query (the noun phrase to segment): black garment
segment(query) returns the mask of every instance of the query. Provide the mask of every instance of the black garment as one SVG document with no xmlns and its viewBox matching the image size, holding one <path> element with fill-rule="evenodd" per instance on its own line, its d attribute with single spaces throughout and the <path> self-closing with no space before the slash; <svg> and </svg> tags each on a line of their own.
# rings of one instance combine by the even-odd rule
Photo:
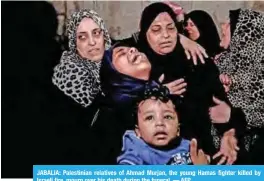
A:
<svg viewBox="0 0 264 181">
<path fill-rule="evenodd" d="M 112 41 L 113 46 L 115 43 L 121 42 L 130 46 L 131 47 L 136 47 L 138 40 L 139 32 L 136 32 L 132 34 L 131 37 L 126 38 L 119 40 L 111 39 Z"/>
<path fill-rule="evenodd" d="M 236 26 L 238 22 L 239 17 L 240 9 L 236 9 L 238 10 L 230 10 L 229 13 L 230 25 L 231 37 L 232 37 L 236 28 Z"/>
<path fill-rule="evenodd" d="M 152 65 L 152 71 L 151 78 L 157 80 L 164 72 L 165 76 L 164 84 L 180 78 L 184 78 L 187 85 L 187 90 L 184 94 L 183 101 L 180 112 L 180 120 L 182 124 L 181 129 L 181 136 L 182 136 L 188 139 L 197 138 L 200 146 L 208 154 L 213 155 L 217 150 L 216 141 L 213 141 L 214 137 L 218 137 L 231 127 L 235 127 L 240 134 L 244 128 L 244 117 L 242 111 L 232 109 L 232 116 L 228 124 L 224 125 L 214 125 L 218 131 L 216 136 L 211 134 L 212 124 L 208 112 L 209 108 L 214 105 L 212 98 L 214 96 L 224 101 L 228 102 L 227 98 L 222 85 L 219 80 L 219 73 L 217 68 L 213 62 L 209 61 L 205 64 L 201 64 L 194 66 L 186 57 L 183 49 L 179 42 L 179 40 L 174 50 L 170 53 L 166 55 L 159 55 L 152 50 L 147 41 L 146 33 L 150 25 L 155 18 L 159 14 L 166 11 L 176 23 L 176 21 L 172 11 L 167 6 L 162 3 L 154 3 L 144 9 L 141 19 L 141 31 L 139 37 L 139 42 L 138 46 L 147 56 Z M 238 117 L 239 119 L 239 124 L 236 123 Z"/>
<path fill-rule="evenodd" d="M 213 57 L 221 52 L 220 41 L 216 26 L 212 18 L 207 12 L 200 10 L 194 10 L 187 14 L 185 19 L 185 23 L 190 19 L 191 19 L 198 29 L 200 34 L 199 38 L 196 40 L 195 41 L 205 48 L 207 53 L 210 56 L 208 57 Z"/>
<path fill-rule="evenodd" d="M 2 136 L 2 148 L 1 173 L 3 178 L 32 178 L 32 171 L 33 165 L 48 164 L 94 164 L 97 160 L 97 156 L 94 151 L 97 140 L 89 133 L 90 121 L 97 109 L 96 105 L 89 110 L 83 109 L 72 100 L 63 94 L 57 87 L 53 85 L 51 79 L 53 72 L 53 68 L 59 61 L 62 52 L 59 47 L 54 38 L 56 34 L 57 26 L 57 21 L 56 12 L 53 6 L 47 2 L 1 2 L 2 6 L 2 45 L 2 128 L 1 132 Z"/>
</svg>

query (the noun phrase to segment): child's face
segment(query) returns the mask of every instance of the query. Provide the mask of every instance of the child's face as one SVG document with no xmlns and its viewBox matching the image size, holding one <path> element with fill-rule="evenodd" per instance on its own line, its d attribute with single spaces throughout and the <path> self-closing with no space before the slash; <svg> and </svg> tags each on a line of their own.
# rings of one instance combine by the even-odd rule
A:
<svg viewBox="0 0 264 181">
<path fill-rule="evenodd" d="M 139 104 L 138 113 L 138 124 L 135 130 L 137 135 L 138 136 L 142 138 L 145 142 L 154 146 L 165 146 L 169 144 L 169 142 L 179 136 L 178 125 L 178 117 L 176 112 L 175 111 L 173 103 L 170 100 L 166 103 L 161 102 L 160 100 L 148 99 L 144 101 L 143 101 Z"/>
</svg>

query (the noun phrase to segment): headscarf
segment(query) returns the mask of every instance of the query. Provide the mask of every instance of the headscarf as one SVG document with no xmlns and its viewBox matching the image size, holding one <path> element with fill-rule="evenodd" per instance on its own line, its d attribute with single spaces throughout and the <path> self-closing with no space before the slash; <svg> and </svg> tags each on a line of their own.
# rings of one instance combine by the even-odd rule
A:
<svg viewBox="0 0 264 181">
<path fill-rule="evenodd" d="M 144 95 L 145 90 L 150 89 L 154 87 L 158 87 L 161 85 L 157 82 L 153 81 L 148 81 L 132 77 L 121 73 L 116 70 L 112 62 L 112 59 L 113 49 L 118 46 L 127 46 L 123 43 L 118 43 L 118 45 L 114 45 L 113 47 L 106 51 L 105 55 L 104 55 L 100 74 L 102 90 L 105 95 L 105 104 L 106 104 L 110 107 L 121 107 L 126 108 L 126 106 L 131 106 L 133 107 L 136 102 Z"/>
<path fill-rule="evenodd" d="M 239 9 L 239 11 L 230 11 L 230 16 L 231 30 L 234 26 L 229 49 L 221 54 L 218 59 L 220 72 L 229 75 L 232 80 L 232 86 L 228 96 L 233 106 L 242 108 L 242 109 L 246 115 L 248 126 L 252 127 L 263 128 L 264 126 L 264 56 L 264 15 L 258 12 L 246 9 L 246 10 Z M 235 12 L 240 12 L 237 20 L 232 19 Z M 235 21 L 236 25 L 232 25 Z"/>
<path fill-rule="evenodd" d="M 95 97 L 101 91 L 100 82 L 99 71 L 101 66 L 101 62 L 94 62 L 80 56 L 77 51 L 76 42 L 77 37 L 76 35 L 77 29 L 81 21 L 85 18 L 90 18 L 100 27 L 103 32 L 105 44 L 105 48 L 108 49 L 111 45 L 111 41 L 110 36 L 106 28 L 105 24 L 103 20 L 96 12 L 92 10 L 83 9 L 73 13 L 70 18 L 67 25 L 67 29 L 69 42 L 69 51 L 64 51 L 60 60 L 60 64 L 57 65 L 54 69 L 54 73 L 52 81 L 55 85 L 67 95 L 74 99 L 78 103 L 85 107 L 90 105 Z"/>
<path fill-rule="evenodd" d="M 110 48 L 111 44 L 111 41 L 110 36 L 103 20 L 98 14 L 98 13 L 93 10 L 82 9 L 82 10 L 73 13 L 67 25 L 67 29 L 69 41 L 69 49 L 74 52 L 77 53 L 76 44 L 77 37 L 76 35 L 77 29 L 81 21 L 85 18 L 91 18 L 102 30 L 104 35 L 105 45 L 106 50 Z"/>
<path fill-rule="evenodd" d="M 169 6 L 164 3 L 161 3 L 157 2 L 159 3 L 154 3 L 146 7 L 143 12 L 141 16 L 140 28 L 141 30 L 139 36 L 139 38 L 138 47 L 140 51 L 144 52 L 147 56 L 151 64 L 152 64 L 151 79 L 158 80 L 158 79 L 164 72 L 166 75 L 167 68 L 169 68 L 164 65 L 169 63 L 167 61 L 171 61 L 174 66 L 173 67 L 174 71 L 173 69 L 174 74 L 179 73 L 186 70 L 185 69 L 187 61 L 185 61 L 186 57 L 184 53 L 184 49 L 182 47 L 180 43 L 179 37 L 177 37 L 177 43 L 175 48 L 172 52 L 165 55 L 161 55 L 155 52 L 150 46 L 147 39 L 146 34 L 151 24 L 160 13 L 167 12 L 174 22 L 177 28 L 177 23 L 175 15 L 173 11 Z M 169 77 L 165 75 L 165 82 L 168 81 L 172 81 Z"/>
<path fill-rule="evenodd" d="M 220 44 L 220 40 L 218 32 L 215 24 L 211 16 L 206 12 L 202 10 L 194 10 L 187 14 L 185 20 L 186 21 L 190 18 L 194 23 L 197 27 L 199 31 L 200 35 L 198 39 L 195 41 L 198 43 L 206 49 L 207 54 L 211 57 L 213 57 L 221 52 Z"/>
</svg>

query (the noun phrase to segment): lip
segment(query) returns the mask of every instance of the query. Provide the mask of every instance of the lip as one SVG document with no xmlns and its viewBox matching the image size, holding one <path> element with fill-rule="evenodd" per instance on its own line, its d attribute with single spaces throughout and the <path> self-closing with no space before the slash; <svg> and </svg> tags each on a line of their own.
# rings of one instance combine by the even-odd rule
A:
<svg viewBox="0 0 264 181">
<path fill-rule="evenodd" d="M 99 48 L 94 48 L 90 50 L 87 51 L 91 53 L 92 52 L 98 52 L 99 50 Z"/>
<path fill-rule="evenodd" d="M 159 131 L 157 132 L 153 135 L 159 139 L 163 139 L 167 137 L 169 135 L 164 131 Z"/>
<path fill-rule="evenodd" d="M 160 47 L 163 48 L 171 47 L 172 43 L 171 41 L 166 41 L 168 42 L 164 42 L 160 43 Z"/>
</svg>

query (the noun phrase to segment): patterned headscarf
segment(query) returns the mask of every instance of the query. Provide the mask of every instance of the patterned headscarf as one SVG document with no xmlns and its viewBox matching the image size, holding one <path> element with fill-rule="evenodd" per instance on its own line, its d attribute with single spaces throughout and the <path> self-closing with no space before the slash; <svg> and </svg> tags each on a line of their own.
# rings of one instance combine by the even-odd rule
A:
<svg viewBox="0 0 264 181">
<path fill-rule="evenodd" d="M 78 103 L 85 107 L 89 106 L 93 101 L 97 95 L 101 90 L 101 86 L 99 73 L 101 65 L 101 61 L 97 62 L 89 60 L 80 56 L 77 51 L 76 42 L 77 38 L 76 33 L 78 27 L 83 18 L 90 18 L 100 27 L 103 33 L 105 44 L 106 51 L 111 45 L 111 41 L 110 36 L 106 28 L 102 18 L 93 10 L 82 9 L 82 10 L 73 13 L 67 24 L 67 28 L 69 43 L 69 51 L 64 51 L 60 60 L 60 63 L 54 68 L 54 72 L 52 80 L 55 85 L 67 95 L 69 96 Z"/>
<path fill-rule="evenodd" d="M 93 10 L 82 9 L 82 10 L 73 13 L 67 25 L 67 30 L 69 42 L 69 49 L 74 52 L 77 53 L 76 50 L 76 39 L 77 41 L 76 32 L 78 27 L 81 21 L 85 18 L 91 18 L 102 30 L 104 35 L 105 45 L 106 50 L 110 48 L 111 44 L 111 41 L 110 36 L 103 20 L 98 14 L 98 13 Z"/>
<path fill-rule="evenodd" d="M 232 80 L 232 87 L 228 94 L 228 96 L 233 106 L 242 108 L 246 115 L 249 127 L 258 127 L 256 128 L 264 127 L 264 14 L 250 10 L 243 10 L 239 9 L 238 21 L 232 19 L 234 11 L 230 11 L 230 17 L 231 27 L 235 27 L 234 31 L 231 38 L 229 49 L 220 55 L 217 61 L 219 62 L 218 66 L 221 73 L 224 73 L 230 76 Z M 236 26 L 231 24 L 236 21 Z"/>
</svg>

